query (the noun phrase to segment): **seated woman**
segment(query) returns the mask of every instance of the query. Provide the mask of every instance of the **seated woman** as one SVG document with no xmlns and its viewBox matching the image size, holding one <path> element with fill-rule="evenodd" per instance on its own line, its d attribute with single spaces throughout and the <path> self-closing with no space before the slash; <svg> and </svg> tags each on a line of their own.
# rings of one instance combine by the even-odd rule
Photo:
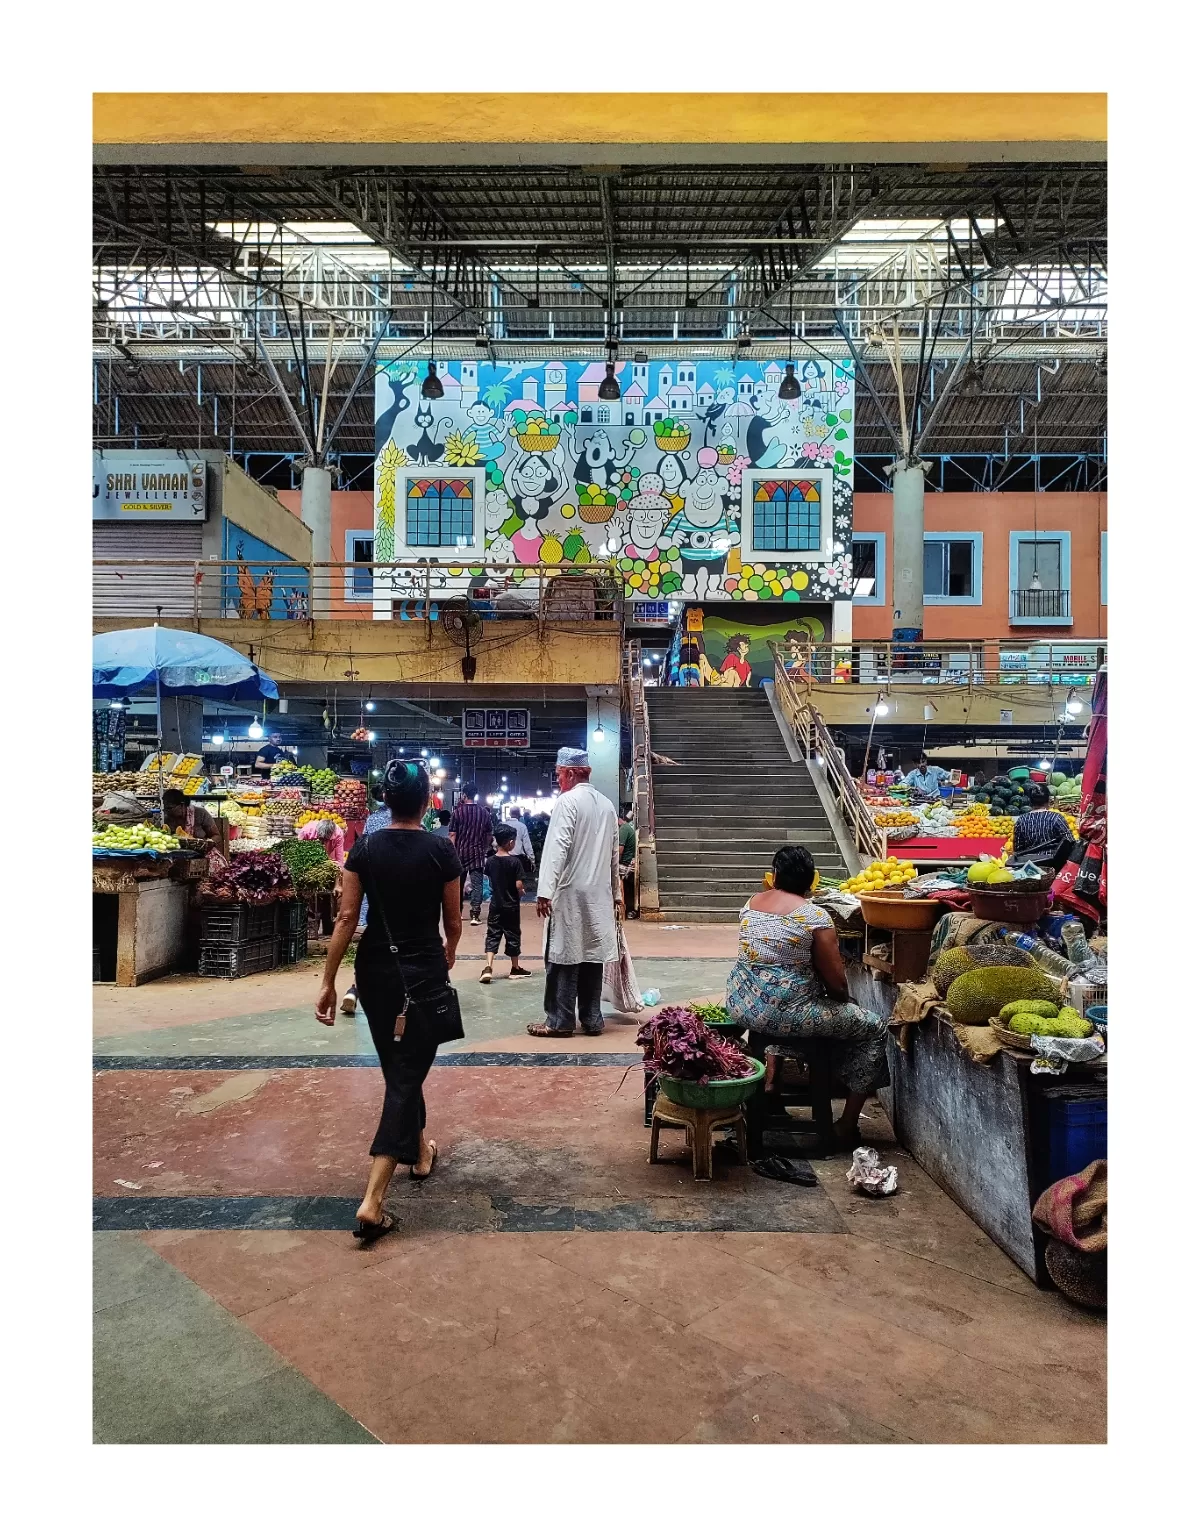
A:
<svg viewBox="0 0 1199 1536">
<path fill-rule="evenodd" d="M 802 1055 L 802 1040 L 813 1038 L 834 1042 L 833 1071 L 848 1091 L 842 1116 L 836 1127 L 839 1139 L 846 1142 L 856 1139 L 859 1114 L 871 1093 L 888 1083 L 885 1020 L 849 1001 L 845 971 L 831 917 L 808 898 L 816 875 L 813 857 L 803 846 L 787 845 L 778 850 L 773 859 L 774 887 L 755 894 L 741 911 L 739 955 L 727 982 L 727 1008 L 732 1021 L 781 1045 L 795 1043 Z"/>
</svg>

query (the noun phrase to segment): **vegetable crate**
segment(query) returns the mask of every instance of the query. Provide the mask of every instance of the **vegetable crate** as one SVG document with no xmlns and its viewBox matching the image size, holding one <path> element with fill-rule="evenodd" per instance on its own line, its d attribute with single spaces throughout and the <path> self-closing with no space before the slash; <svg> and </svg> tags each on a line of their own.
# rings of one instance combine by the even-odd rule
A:
<svg viewBox="0 0 1199 1536">
<path fill-rule="evenodd" d="M 200 945 L 239 945 L 249 941 L 275 936 L 277 920 L 276 903 L 258 905 L 247 903 L 237 903 L 200 908 Z"/>
<path fill-rule="evenodd" d="M 279 964 L 280 942 L 278 935 L 272 934 L 238 943 L 201 943 L 198 969 L 201 976 L 213 978 L 235 979 L 275 969 Z"/>
<path fill-rule="evenodd" d="M 1063 1085 L 1043 1088 L 1040 1107 L 1040 1125 L 1043 1154 L 1044 1187 L 1083 1170 L 1092 1162 L 1107 1157 L 1107 1101 L 1105 1089 Z"/>
<path fill-rule="evenodd" d="M 279 962 L 281 966 L 292 966 L 308 956 L 308 940 L 306 931 L 299 933 L 281 937 L 280 942 L 281 950 Z"/>
<path fill-rule="evenodd" d="M 286 939 L 301 936 L 307 937 L 308 914 L 306 901 L 300 899 L 277 902 L 278 933 Z"/>
</svg>

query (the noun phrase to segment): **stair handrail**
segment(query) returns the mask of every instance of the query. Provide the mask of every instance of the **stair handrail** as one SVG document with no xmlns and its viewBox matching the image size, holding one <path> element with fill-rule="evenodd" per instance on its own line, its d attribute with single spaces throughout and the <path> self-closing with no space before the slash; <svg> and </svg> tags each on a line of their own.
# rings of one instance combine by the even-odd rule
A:
<svg viewBox="0 0 1199 1536">
<path fill-rule="evenodd" d="M 885 839 L 862 795 L 860 786 L 849 770 L 822 717 L 802 689 L 806 674 L 801 670 L 794 673 L 788 671 L 792 656 L 772 641 L 770 647 L 774 657 L 776 696 L 811 772 L 821 772 L 853 837 L 858 852 L 873 859 L 884 857 Z"/>
<path fill-rule="evenodd" d="M 637 835 L 636 882 L 637 906 L 642 916 L 656 916 L 660 909 L 658 886 L 651 744 L 648 707 L 643 673 L 644 661 L 640 642 L 630 641 L 624 651 L 624 686 L 631 727 L 634 825 Z"/>
</svg>

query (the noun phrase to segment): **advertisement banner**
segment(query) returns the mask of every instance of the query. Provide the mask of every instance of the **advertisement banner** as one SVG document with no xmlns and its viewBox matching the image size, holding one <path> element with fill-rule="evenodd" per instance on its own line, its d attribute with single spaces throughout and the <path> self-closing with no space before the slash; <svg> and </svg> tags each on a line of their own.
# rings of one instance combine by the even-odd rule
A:
<svg viewBox="0 0 1199 1536">
<path fill-rule="evenodd" d="M 93 521 L 204 521 L 206 513 L 206 461 L 161 453 L 116 458 L 94 451 L 93 456 Z"/>
</svg>

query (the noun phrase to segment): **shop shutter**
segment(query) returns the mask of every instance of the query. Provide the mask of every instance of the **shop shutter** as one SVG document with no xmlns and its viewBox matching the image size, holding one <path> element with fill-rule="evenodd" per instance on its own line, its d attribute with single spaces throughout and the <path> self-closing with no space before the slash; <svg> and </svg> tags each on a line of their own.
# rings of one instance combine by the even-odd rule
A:
<svg viewBox="0 0 1199 1536">
<path fill-rule="evenodd" d="M 128 566 L 99 564 L 93 566 L 93 611 L 96 616 L 167 617 L 187 617 L 193 613 L 194 571 L 167 562 L 201 560 L 202 554 L 203 526 L 197 524 L 144 522 L 93 523 L 93 560 L 129 562 Z"/>
</svg>

